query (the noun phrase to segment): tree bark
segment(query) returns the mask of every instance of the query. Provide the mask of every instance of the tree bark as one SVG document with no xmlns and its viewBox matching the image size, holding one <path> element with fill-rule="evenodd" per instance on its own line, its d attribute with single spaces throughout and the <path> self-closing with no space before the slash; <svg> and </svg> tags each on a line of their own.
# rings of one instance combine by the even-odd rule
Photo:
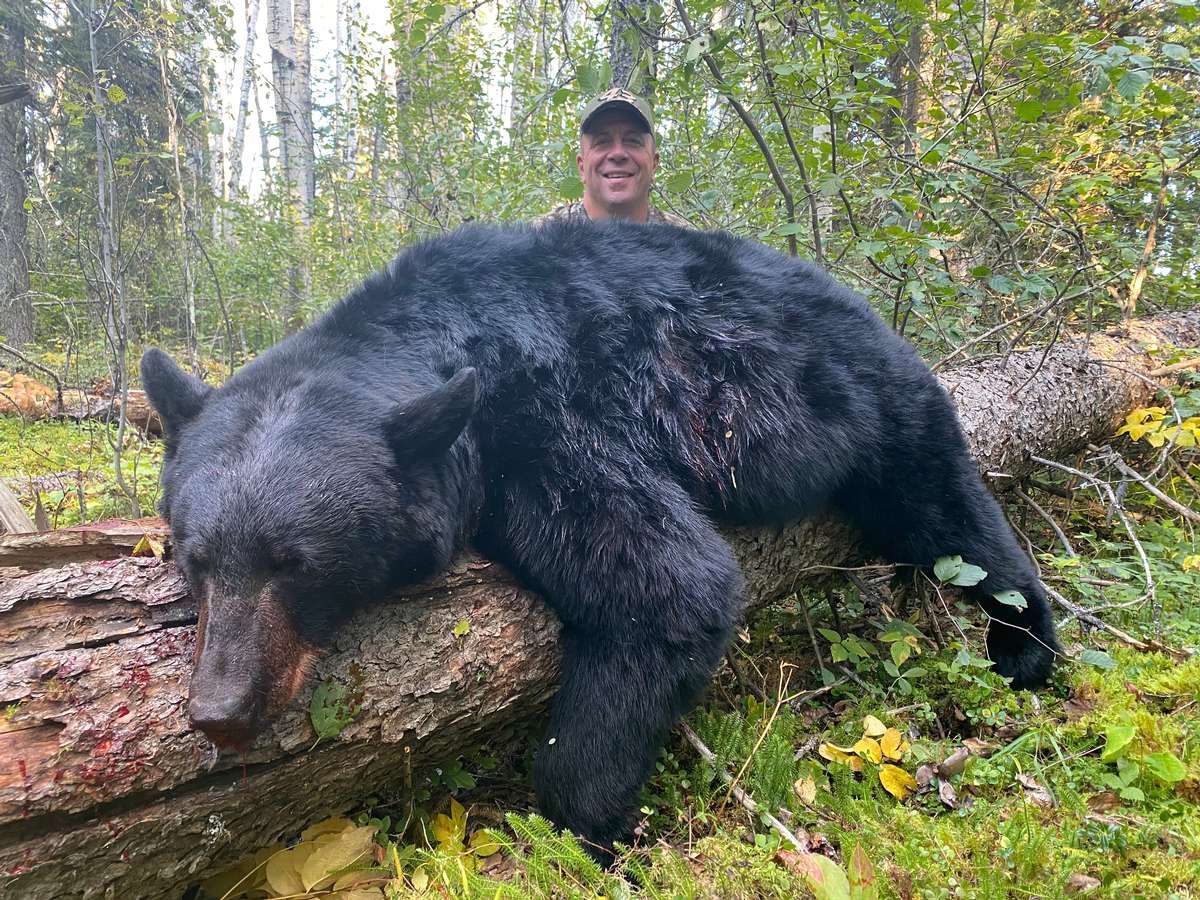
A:
<svg viewBox="0 0 1200 900">
<path fill-rule="evenodd" d="M 24 2 L 17 2 L 0 12 L 0 84 L 12 89 L 12 101 L 0 105 L 0 339 L 17 348 L 23 347 L 34 340 L 34 314 L 29 282 L 25 168 L 28 164 L 28 146 L 25 118 L 28 97 L 25 18 L 29 11 Z"/>
<path fill-rule="evenodd" d="M 291 195 L 290 212 L 296 232 L 297 243 L 303 246 L 308 234 L 315 194 L 312 111 L 310 75 L 311 66 L 309 0 L 268 0 L 268 41 L 271 46 L 276 116 L 280 129 L 280 158 L 282 170 Z M 312 285 L 306 254 L 299 252 L 289 268 L 288 285 L 283 311 L 284 329 L 289 334 L 299 329 Z"/>
<path fill-rule="evenodd" d="M 331 679 L 349 687 L 360 711 L 337 738 L 316 745 L 306 712 L 311 686 L 244 755 L 220 754 L 186 724 L 185 701 L 196 608 L 173 565 L 148 558 L 75 563 L 12 577 L 0 584 L 0 709 L 0 827 L 0 889 L 28 900 L 116 896 L 131 899 L 178 896 L 189 881 L 376 792 L 405 784 L 414 767 L 434 764 L 539 713 L 554 690 L 557 625 L 536 596 L 519 586 L 501 567 L 467 553 L 449 572 L 360 614 L 317 667 L 313 685 Z M 1057 346 L 963 366 L 940 376 L 958 403 L 964 428 L 982 470 L 1002 476 L 995 483 L 1032 472 L 1029 455 L 1061 456 L 1108 437 L 1131 408 L 1147 403 L 1154 392 L 1145 375 L 1157 364 L 1139 350 L 1139 343 L 1200 344 L 1200 312 L 1132 323 L 1127 329 Z M 747 605 L 752 608 L 791 593 L 814 566 L 841 564 L 854 557 L 854 539 L 841 525 L 817 521 L 776 529 L 726 529 L 747 577 Z"/>
<path fill-rule="evenodd" d="M 251 87 L 253 82 L 254 64 L 253 54 L 256 38 L 260 0 L 248 0 L 246 11 L 246 30 L 238 104 L 234 136 L 230 150 L 230 172 L 228 186 L 229 198 L 236 198 L 242 196 L 241 177 L 245 144 L 245 137 Z"/>
<path fill-rule="evenodd" d="M 613 85 L 630 89 L 653 103 L 655 88 L 655 67 L 654 62 L 658 41 L 656 33 L 662 24 L 652 24 L 651 4 L 646 0 L 627 0 L 611 7 L 610 60 Z"/>
</svg>

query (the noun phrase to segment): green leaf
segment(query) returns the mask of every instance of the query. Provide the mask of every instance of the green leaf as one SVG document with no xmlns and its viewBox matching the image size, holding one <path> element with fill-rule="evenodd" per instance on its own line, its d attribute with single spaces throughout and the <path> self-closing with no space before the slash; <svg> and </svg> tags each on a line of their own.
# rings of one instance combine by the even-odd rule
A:
<svg viewBox="0 0 1200 900">
<path fill-rule="evenodd" d="M 798 234 L 804 231 L 805 226 L 801 223 L 789 222 L 791 223 L 783 223 L 775 227 L 773 230 L 777 235 L 793 235 Z"/>
<path fill-rule="evenodd" d="M 1110 762 L 1120 756 L 1136 735 L 1136 727 L 1126 724 L 1110 725 L 1106 731 L 1106 744 L 1101 757 L 1102 762 Z"/>
<path fill-rule="evenodd" d="M 1165 782 L 1173 783 L 1183 780 L 1188 772 L 1182 762 L 1171 751 L 1160 751 L 1146 756 L 1141 759 L 1146 768 L 1156 777 Z"/>
<path fill-rule="evenodd" d="M 1027 122 L 1034 122 L 1038 120 L 1044 111 L 1044 104 L 1038 100 L 1025 100 L 1014 103 L 1014 109 L 1018 118 L 1022 121 Z"/>
<path fill-rule="evenodd" d="M 696 60 L 709 51 L 711 44 L 711 38 L 707 35 L 699 35 L 690 42 L 686 53 L 685 60 L 689 62 Z"/>
<path fill-rule="evenodd" d="M 1133 70 L 1125 73 L 1117 83 L 1117 90 L 1120 95 L 1128 100 L 1136 99 L 1150 82 L 1152 78 L 1148 72 L 1139 70 Z"/>
<path fill-rule="evenodd" d="M 118 85 L 110 85 L 106 90 L 106 94 L 109 101 L 114 104 L 118 104 L 127 100 L 127 93 Z"/>
<path fill-rule="evenodd" d="M 582 197 L 584 188 L 583 183 L 577 175 L 568 175 L 561 180 L 559 184 L 559 191 L 560 195 L 570 200 L 575 200 Z"/>
<path fill-rule="evenodd" d="M 685 191 L 693 184 L 693 173 L 685 171 L 676 173 L 666 180 L 665 186 L 670 192 L 679 193 Z"/>
<path fill-rule="evenodd" d="M 1093 649 L 1086 649 L 1081 652 L 1079 656 L 1079 661 L 1086 664 L 1091 665 L 1106 671 L 1110 671 L 1116 668 L 1116 661 L 1105 651 Z"/>
<path fill-rule="evenodd" d="M 1028 606 L 1026 599 L 1020 592 L 1010 589 L 993 594 L 994 598 L 1000 603 L 1021 610 L 1025 610 Z"/>
<path fill-rule="evenodd" d="M 950 582 L 951 584 L 962 587 L 968 587 L 973 586 L 979 583 L 987 577 L 987 572 L 981 568 L 968 563 L 963 563 L 957 574 Z"/>
<path fill-rule="evenodd" d="M 830 198 L 838 195 L 844 185 L 841 176 L 833 173 L 827 173 L 820 178 L 817 183 L 818 193 L 823 197 Z"/>
<path fill-rule="evenodd" d="M 453 636 L 461 638 L 468 634 L 471 628 L 470 623 L 467 619 L 462 619 L 453 627 L 452 632 Z"/>
<path fill-rule="evenodd" d="M 345 685 L 332 681 L 326 681 L 317 687 L 310 701 L 309 712 L 311 722 L 319 740 L 335 738 L 353 721 L 359 711 L 351 706 L 349 692 Z"/>
<path fill-rule="evenodd" d="M 874 900 L 877 896 L 876 874 L 873 866 L 860 845 L 856 845 L 849 862 L 849 871 L 850 893 L 852 900 Z"/>
<path fill-rule="evenodd" d="M 1142 802 L 1146 799 L 1144 793 L 1137 787 L 1127 786 L 1120 789 L 1118 794 L 1121 799 L 1136 802 Z"/>
<path fill-rule="evenodd" d="M 833 643 L 841 641 L 841 635 L 830 629 L 819 627 L 816 630 L 829 641 Z"/>
<path fill-rule="evenodd" d="M 988 279 L 988 286 L 998 293 L 1011 293 L 1014 289 L 1014 284 L 1010 279 L 1002 275 L 995 275 Z"/>
<path fill-rule="evenodd" d="M 1168 58 L 1175 61 L 1183 62 L 1190 60 L 1190 53 L 1188 49 L 1182 45 L 1171 43 L 1162 44 L 1162 52 Z"/>
<path fill-rule="evenodd" d="M 890 654 L 894 663 L 898 667 L 904 664 L 910 657 L 912 653 L 912 648 L 909 644 L 902 642 L 896 642 L 891 644 L 890 649 Z"/>
<path fill-rule="evenodd" d="M 841 867 L 823 855 L 811 853 L 799 853 L 793 854 L 789 852 L 786 858 L 802 877 L 817 900 L 850 900 L 851 894 L 849 880 Z"/>
<path fill-rule="evenodd" d="M 956 555 L 952 556 L 944 556 L 937 559 L 934 565 L 934 573 L 940 582 L 949 582 L 958 574 L 961 569 L 963 564 L 961 556 Z"/>
</svg>

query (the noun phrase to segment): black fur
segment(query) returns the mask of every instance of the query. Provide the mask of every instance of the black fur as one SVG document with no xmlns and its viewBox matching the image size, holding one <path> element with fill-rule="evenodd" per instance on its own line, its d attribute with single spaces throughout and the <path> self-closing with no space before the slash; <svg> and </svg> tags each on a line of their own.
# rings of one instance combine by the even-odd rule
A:
<svg viewBox="0 0 1200 900">
<path fill-rule="evenodd" d="M 658 226 L 560 224 L 533 230 L 470 228 L 410 248 L 312 326 L 245 367 L 189 416 L 198 392 L 147 355 L 146 386 L 176 435 L 164 474 L 165 503 L 189 577 L 220 580 L 225 594 L 246 596 L 252 585 L 276 584 L 301 635 L 324 645 L 359 600 L 441 568 L 472 537 L 545 595 L 563 623 L 564 675 L 534 775 L 541 806 L 554 820 L 603 845 L 627 835 L 638 794 L 672 725 L 694 703 L 720 660 L 740 611 L 741 575 L 715 523 L 779 523 L 833 505 L 860 528 L 876 551 L 896 561 L 928 565 L 941 555 L 958 554 L 990 573 L 974 593 L 995 620 L 987 642 L 997 669 L 1023 688 L 1046 680 L 1057 644 L 1043 589 L 969 457 L 950 401 L 915 353 L 858 297 L 813 266 L 732 236 Z M 209 609 L 210 631 L 229 641 L 251 612 L 229 600 L 223 613 Z M 305 577 L 274 582 L 263 560 L 288 559 Z M 991 598 L 1005 588 L 1020 591 L 1030 604 L 1024 614 Z M 225 678 L 246 677 L 235 665 Z"/>
</svg>

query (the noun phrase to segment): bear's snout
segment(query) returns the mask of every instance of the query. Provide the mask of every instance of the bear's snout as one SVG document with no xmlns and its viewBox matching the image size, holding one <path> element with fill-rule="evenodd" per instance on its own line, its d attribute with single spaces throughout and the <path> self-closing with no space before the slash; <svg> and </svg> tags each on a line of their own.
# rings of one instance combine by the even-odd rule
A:
<svg viewBox="0 0 1200 900">
<path fill-rule="evenodd" d="M 194 678 L 188 705 L 189 719 L 194 727 L 202 732 L 219 747 L 244 747 L 252 741 L 261 726 L 259 720 L 259 705 L 256 701 L 256 693 L 250 685 L 233 686 L 227 685 L 216 685 L 210 688 L 196 683 Z"/>
</svg>

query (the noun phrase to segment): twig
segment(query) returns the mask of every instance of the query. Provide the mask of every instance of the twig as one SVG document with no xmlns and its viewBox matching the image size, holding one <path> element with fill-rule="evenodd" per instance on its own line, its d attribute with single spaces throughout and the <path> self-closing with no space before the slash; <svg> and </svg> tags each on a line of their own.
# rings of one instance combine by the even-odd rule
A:
<svg viewBox="0 0 1200 900">
<path fill-rule="evenodd" d="M 1140 558 L 1144 573 L 1146 590 L 1137 602 L 1150 598 L 1157 633 L 1161 639 L 1162 624 L 1155 584 L 1147 555 L 1112 486 L 1081 470 L 1035 455 L 1030 455 L 1033 461 L 1074 475 L 1109 498 L 1113 510 L 1120 519 Z"/>
<path fill-rule="evenodd" d="M 1015 494 L 1035 511 L 1049 526 L 1053 530 L 1069 557 L 1074 558 L 1078 556 L 1065 534 L 1051 515 L 1041 506 L 1027 495 L 1018 487 L 1014 487 Z"/>
<path fill-rule="evenodd" d="M 1151 377 L 1159 377 L 1177 372 L 1196 368 L 1200 366 L 1200 356 L 1192 359 L 1154 369 L 1145 374 Z"/>
<path fill-rule="evenodd" d="M 1152 648 L 1146 643 L 1133 637 L 1100 619 L 1083 607 L 1074 603 L 1054 589 L 1044 584 L 1045 589 L 1052 599 L 1066 610 L 1073 616 L 1093 627 L 1106 631 L 1122 642 L 1140 651 L 1146 652 Z"/>
<path fill-rule="evenodd" d="M 1193 480 L 1184 467 L 1172 457 L 1168 459 L 1168 463 L 1184 480 L 1195 492 L 1200 493 L 1200 484 Z"/>
<path fill-rule="evenodd" d="M 791 830 L 772 814 L 761 808 L 745 790 L 733 784 L 733 779 L 723 766 L 719 765 L 715 755 L 704 743 L 689 725 L 685 721 L 680 727 L 688 741 L 707 763 L 713 766 L 724 782 L 730 785 L 732 794 L 751 815 L 761 815 L 774 830 L 798 851 L 804 853 L 809 852 L 809 847 L 801 841 Z"/>
<path fill-rule="evenodd" d="M 1101 454 L 1124 475 L 1135 480 L 1171 509 L 1194 522 L 1200 523 L 1200 513 L 1170 497 L 1125 463 L 1118 453 L 1111 447 L 1098 447 L 1089 443 L 1088 449 Z"/>
</svg>

